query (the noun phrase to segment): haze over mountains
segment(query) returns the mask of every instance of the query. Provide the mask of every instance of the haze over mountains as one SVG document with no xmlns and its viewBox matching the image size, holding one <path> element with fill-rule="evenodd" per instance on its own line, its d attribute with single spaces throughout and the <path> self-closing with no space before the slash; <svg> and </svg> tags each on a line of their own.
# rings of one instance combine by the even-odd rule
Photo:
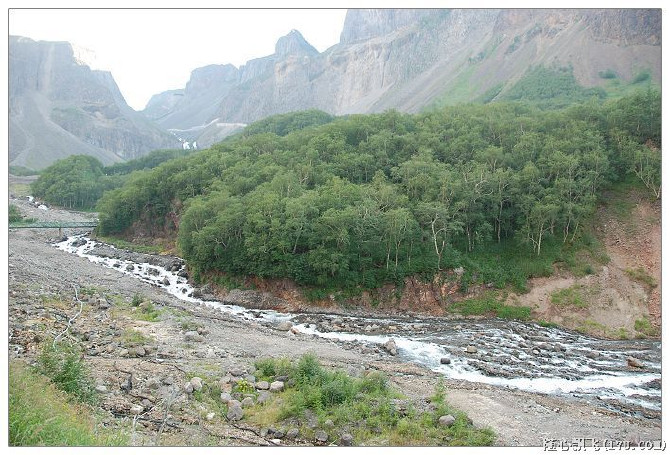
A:
<svg viewBox="0 0 670 455">
<path fill-rule="evenodd" d="M 392 108 L 412 113 L 434 105 L 473 101 L 488 93 L 492 99 L 504 96 L 533 66 L 570 67 L 578 83 L 586 87 L 602 85 L 604 71 L 626 82 L 645 70 L 655 82 L 661 80 L 661 10 L 495 10 L 474 9 L 470 10 L 349 10 L 339 43 L 319 54 L 295 29 L 277 41 L 274 54 L 249 61 L 239 68 L 226 64 L 214 64 L 193 70 L 186 87 L 154 95 L 141 114 L 128 107 L 109 73 L 94 71 L 77 63 L 68 44 L 39 42 L 17 37 L 10 38 L 10 164 L 39 169 L 64 156 L 77 153 L 91 154 L 106 162 L 134 158 L 157 148 L 180 146 L 170 131 L 189 141 L 197 140 L 201 146 L 212 144 L 244 125 L 274 114 L 313 108 L 336 114 L 380 112 Z"/>
</svg>

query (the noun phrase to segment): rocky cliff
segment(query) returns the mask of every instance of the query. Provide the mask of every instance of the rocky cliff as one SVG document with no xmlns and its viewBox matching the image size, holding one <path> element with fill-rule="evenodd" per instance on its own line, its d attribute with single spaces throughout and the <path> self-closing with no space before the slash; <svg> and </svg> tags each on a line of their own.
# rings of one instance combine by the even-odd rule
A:
<svg viewBox="0 0 670 455">
<path fill-rule="evenodd" d="M 180 146 L 175 138 L 152 123 L 127 105 L 111 74 L 107 72 L 92 70 L 75 59 L 71 44 L 64 42 L 37 42 L 27 38 L 12 36 L 9 40 L 9 163 L 37 170 L 45 167 L 57 160 L 73 154 L 86 154 L 94 156 L 104 163 L 110 163 L 137 157 L 159 148 Z"/>
<path fill-rule="evenodd" d="M 236 71 L 230 69 L 223 83 L 223 75 L 211 80 L 201 91 L 215 90 L 221 97 L 208 96 L 207 118 L 171 123 L 172 128 L 191 128 L 196 123 L 248 123 L 276 113 L 315 108 L 334 114 L 379 112 L 390 108 L 415 112 L 434 103 L 452 103 L 472 101 L 494 87 L 503 94 L 533 66 L 571 66 L 578 83 L 587 87 L 603 84 L 602 72 L 610 70 L 623 81 L 630 81 L 642 70 L 648 71 L 654 81 L 661 81 L 661 10 L 628 9 L 624 10 L 469 9 L 463 10 L 349 10 L 339 43 L 322 53 L 316 52 L 296 30 L 278 40 L 274 54 L 250 61 Z M 192 90 L 187 96 L 170 92 L 158 95 L 149 104 L 145 112 L 154 112 L 162 104 L 166 118 L 178 118 L 198 97 L 198 92 Z M 195 71 L 190 85 L 199 79 Z M 213 89 L 217 84 L 225 85 L 225 89 Z"/>
</svg>

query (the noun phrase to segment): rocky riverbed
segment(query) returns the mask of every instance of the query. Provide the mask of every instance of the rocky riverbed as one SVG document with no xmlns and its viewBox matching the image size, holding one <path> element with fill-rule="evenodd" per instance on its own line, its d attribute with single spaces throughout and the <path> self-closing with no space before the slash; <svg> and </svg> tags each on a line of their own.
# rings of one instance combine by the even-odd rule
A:
<svg viewBox="0 0 670 455">
<path fill-rule="evenodd" d="M 101 406 L 109 426 L 132 423 L 133 445 L 169 444 L 175 445 L 234 444 L 277 445 L 263 428 L 248 428 L 245 424 L 214 416 L 191 398 L 184 385 L 193 374 L 219 381 L 240 370 L 252 375 L 252 364 L 256 359 L 275 356 L 296 357 L 308 352 L 316 354 L 324 365 L 347 370 L 356 375 L 373 370 L 384 371 L 412 403 L 423 403 L 443 376 L 440 372 L 418 365 L 405 356 L 394 355 L 384 346 L 330 339 L 267 324 L 264 320 L 243 319 L 205 305 L 196 305 L 176 298 L 159 287 L 54 248 L 56 232 L 19 230 L 9 233 L 9 357 L 33 362 L 40 343 L 57 336 L 80 307 L 72 300 L 76 291 L 84 299 L 83 310 L 68 333 L 85 346 L 85 362 L 89 364 L 102 397 Z M 570 394 L 560 396 L 529 392 L 459 379 L 446 379 L 447 401 L 466 412 L 477 426 L 494 428 L 498 436 L 497 445 L 541 446 L 544 438 L 558 439 L 591 438 L 631 441 L 658 439 L 661 435 L 658 414 L 647 412 L 620 412 L 605 401 L 588 399 Z M 13 200 L 28 216 L 70 220 L 87 215 L 55 210 L 29 212 L 30 204 Z M 143 310 L 130 304 L 138 294 L 161 312 L 156 321 L 145 321 L 137 316 Z M 339 325 L 332 317 L 304 315 L 294 323 Z M 281 439 L 280 444 L 316 444 L 297 435 L 295 439 Z M 142 333 L 141 342 L 128 342 L 127 333 Z M 358 328 L 362 332 L 375 334 L 372 323 Z M 399 330 L 422 331 L 421 322 Z M 133 388 L 123 388 L 131 374 Z M 179 264 L 171 257 L 169 267 L 176 268 Z"/>
</svg>

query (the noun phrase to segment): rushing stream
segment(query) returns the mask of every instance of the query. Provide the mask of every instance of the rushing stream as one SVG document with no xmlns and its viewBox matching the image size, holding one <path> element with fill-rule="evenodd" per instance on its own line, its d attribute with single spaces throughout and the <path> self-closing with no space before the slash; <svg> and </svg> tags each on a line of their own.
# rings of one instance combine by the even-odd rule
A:
<svg viewBox="0 0 670 455">
<path fill-rule="evenodd" d="M 114 248 L 78 235 L 56 244 L 57 248 L 72 253 L 160 287 L 181 300 L 209 306 L 244 319 L 275 324 L 289 320 L 300 332 L 330 339 L 373 345 L 385 344 L 391 337 L 395 342 L 399 356 L 443 374 L 449 378 L 514 388 L 542 393 L 568 395 L 601 401 L 611 408 L 627 413 L 659 414 L 661 405 L 661 342 L 646 340 L 602 340 L 555 328 L 545 328 L 535 324 L 493 319 L 471 320 L 455 320 L 436 318 L 370 318 L 336 315 L 286 314 L 271 310 L 260 310 L 198 298 L 183 272 L 183 264 L 138 263 L 127 260 L 95 254 L 101 247 L 108 251 Z M 643 362 L 644 368 L 634 369 L 627 366 L 628 356 Z"/>
</svg>

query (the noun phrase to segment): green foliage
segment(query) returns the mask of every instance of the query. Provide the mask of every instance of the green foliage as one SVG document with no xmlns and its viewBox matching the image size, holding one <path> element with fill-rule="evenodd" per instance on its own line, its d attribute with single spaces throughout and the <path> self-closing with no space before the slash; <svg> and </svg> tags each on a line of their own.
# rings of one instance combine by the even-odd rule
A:
<svg viewBox="0 0 670 455">
<path fill-rule="evenodd" d="M 9 204 L 8 213 L 9 211 L 9 222 L 11 223 L 18 222 L 22 221 L 24 217 L 17 206 L 12 204 Z"/>
<path fill-rule="evenodd" d="M 26 176 L 39 175 L 40 172 L 32 169 L 21 166 L 11 165 L 9 167 L 9 174 L 16 176 Z"/>
<path fill-rule="evenodd" d="M 327 420 L 332 420 L 338 428 L 350 428 L 356 444 L 368 445 L 492 445 L 496 435 L 489 429 L 480 430 L 473 427 L 465 414 L 448 406 L 445 401 L 446 392 L 443 387 L 432 399 L 435 410 L 421 414 L 411 407 L 404 412 L 399 410 L 395 401 L 401 396 L 390 387 L 387 377 L 378 372 L 372 372 L 360 378 L 352 377 L 342 371 L 334 371 L 323 368 L 314 355 L 306 354 L 292 364 L 285 359 L 263 359 L 256 362 L 257 372 L 262 377 L 270 377 L 274 373 L 286 373 L 295 385 L 280 393 L 278 398 L 260 408 L 249 408 L 249 420 L 263 426 L 281 425 L 285 422 L 300 422 L 308 413 L 315 415 L 320 426 Z M 438 425 L 438 418 L 446 413 L 456 416 L 456 424 L 449 428 Z M 300 432 L 308 436 L 315 430 L 303 425 Z"/>
<path fill-rule="evenodd" d="M 163 150 L 155 150 L 144 156 L 131 160 L 104 167 L 103 171 L 105 175 L 129 174 L 134 171 L 154 168 L 167 161 L 188 156 L 196 151 L 192 149 L 182 150 L 184 149 L 165 149 Z"/>
<path fill-rule="evenodd" d="M 531 311 L 529 307 L 521 306 L 509 306 L 504 304 L 504 296 L 498 296 L 492 292 L 486 292 L 483 296 L 453 303 L 448 307 L 448 311 L 466 316 L 477 315 L 494 315 L 499 318 L 508 319 L 529 320 Z"/>
<path fill-rule="evenodd" d="M 606 95 L 605 90 L 596 88 L 586 89 L 580 86 L 574 77 L 572 67 L 555 67 L 549 68 L 542 66 L 537 66 L 529 69 L 525 76 L 503 95 L 500 99 L 530 101 L 535 102 L 544 107 L 560 107 L 567 106 L 573 103 L 587 100 L 592 97 L 603 99 Z"/>
<path fill-rule="evenodd" d="M 616 72 L 611 69 L 606 69 L 608 70 L 600 71 L 598 73 L 599 77 L 603 78 L 604 79 L 613 79 L 617 78 L 617 76 Z"/>
<path fill-rule="evenodd" d="M 49 203 L 70 208 L 89 209 L 93 207 L 105 188 L 105 184 L 110 182 L 103 177 L 102 165 L 96 158 L 85 155 L 74 155 L 58 161 L 42 171 L 41 175 L 32 185 L 33 194 Z"/>
<path fill-rule="evenodd" d="M 632 83 L 635 84 L 641 83 L 647 81 L 651 80 L 651 74 L 649 70 L 645 70 L 641 71 L 633 78 Z"/>
<path fill-rule="evenodd" d="M 145 245 L 126 241 L 126 240 L 115 237 L 109 236 L 102 236 L 100 235 L 95 238 L 101 242 L 113 245 L 117 248 L 135 252 L 150 254 L 159 254 L 163 251 L 162 247 L 154 245 Z"/>
<path fill-rule="evenodd" d="M 72 404 L 64 393 L 59 391 L 43 376 L 32 371 L 18 361 L 12 361 L 9 368 L 9 446 L 49 446 L 53 447 L 96 446 L 126 446 L 129 439 L 120 433 L 106 429 L 98 432 L 91 424 L 94 419 L 90 409 L 78 404 Z"/>
<path fill-rule="evenodd" d="M 97 400 L 92 380 L 90 379 L 88 370 L 83 361 L 81 353 L 78 347 L 61 342 L 54 345 L 51 343 L 45 343 L 37 360 L 36 371 L 41 374 L 49 378 L 54 385 L 59 389 L 75 397 L 81 402 L 93 404 Z"/>
<path fill-rule="evenodd" d="M 648 274 L 648 273 L 643 267 L 639 267 L 635 269 L 626 268 L 625 273 L 634 280 L 639 282 L 650 288 L 655 288 L 658 284 L 654 278 Z"/>
<path fill-rule="evenodd" d="M 647 317 L 644 317 L 635 321 L 634 326 L 635 330 L 641 333 L 643 336 L 656 337 L 660 335 L 660 329 L 657 327 L 651 325 L 651 323 Z"/>
<path fill-rule="evenodd" d="M 328 113 L 315 109 L 274 115 L 258 121 L 246 127 L 242 134 L 248 136 L 264 133 L 272 133 L 278 136 L 285 136 L 292 132 L 309 127 L 322 125 L 333 121 L 334 117 Z"/>
<path fill-rule="evenodd" d="M 288 278 L 307 288 L 306 293 L 319 300 L 331 294 L 347 296 L 390 283 L 401 285 L 407 276 L 419 276 L 429 280 L 446 270 L 463 267 L 462 290 L 481 283 L 524 290 L 529 277 L 550 275 L 559 261 L 580 275 L 594 270 L 598 249 L 580 242 L 604 187 L 633 175 L 653 191 L 660 191 L 660 93 L 649 90 L 605 104 L 575 88 L 571 70 L 538 68 L 529 74 L 528 90 L 519 90 L 519 96 L 540 97 L 561 94 L 566 100 L 587 99 L 584 103 L 562 110 L 544 111 L 520 102 L 450 107 L 417 115 L 394 112 L 344 117 L 307 128 L 278 127 L 301 117 L 297 114 L 272 119 L 255 134 L 253 129 L 198 153 L 164 163 L 151 170 L 132 173 L 122 187 L 106 193 L 99 202 L 100 234 L 121 233 L 133 226 L 154 235 L 173 235 L 194 276 Z M 577 254 L 580 247 L 589 250 L 587 255 Z"/>
<path fill-rule="evenodd" d="M 579 308 L 584 308 L 588 307 L 588 298 L 584 286 L 580 285 L 573 285 L 573 286 L 555 291 L 551 295 L 551 303 L 561 306 L 571 306 Z"/>
</svg>

